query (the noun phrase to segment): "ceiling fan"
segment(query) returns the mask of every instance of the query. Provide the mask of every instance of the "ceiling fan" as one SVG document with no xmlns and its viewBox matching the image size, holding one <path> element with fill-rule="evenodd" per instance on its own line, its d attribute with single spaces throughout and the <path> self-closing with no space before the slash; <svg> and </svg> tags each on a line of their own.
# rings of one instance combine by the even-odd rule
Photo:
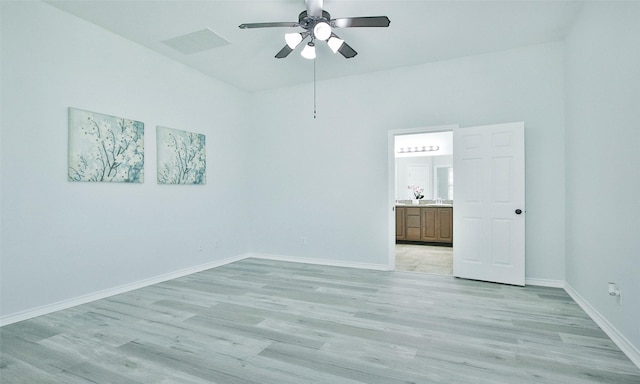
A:
<svg viewBox="0 0 640 384">
<path fill-rule="evenodd" d="M 323 0 L 305 0 L 306 10 L 300 13 L 297 22 L 277 22 L 247 23 L 239 25 L 240 29 L 281 27 L 301 27 L 305 31 L 285 34 L 286 45 L 274 56 L 278 58 L 285 58 L 303 41 L 310 36 L 310 40 L 300 53 L 303 57 L 309 59 L 315 59 L 316 55 L 315 48 L 316 40 L 325 41 L 334 53 L 338 52 L 346 58 L 351 58 L 357 55 L 356 51 L 333 32 L 334 28 L 373 27 L 388 27 L 390 23 L 388 16 L 356 17 L 352 17 L 331 19 L 330 13 L 322 9 Z"/>
</svg>

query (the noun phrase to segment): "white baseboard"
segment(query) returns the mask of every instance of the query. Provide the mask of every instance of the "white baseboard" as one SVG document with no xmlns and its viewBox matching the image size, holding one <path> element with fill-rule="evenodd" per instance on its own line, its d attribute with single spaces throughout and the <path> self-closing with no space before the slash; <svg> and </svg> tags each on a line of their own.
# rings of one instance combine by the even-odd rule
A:
<svg viewBox="0 0 640 384">
<path fill-rule="evenodd" d="M 535 278 L 526 278 L 525 280 L 525 284 L 528 285 L 548 287 L 557 288 L 564 288 L 566 283 L 562 280 L 543 279 Z"/>
<path fill-rule="evenodd" d="M 0 317 L 0 326 L 3 326 L 61 310 L 66 309 L 94 301 L 141 288 L 192 274 L 224 265 L 247 258 L 249 254 L 240 255 L 187 268 L 146 279 L 92 293 L 61 301 L 30 309 L 16 313 Z"/>
<path fill-rule="evenodd" d="M 249 253 L 249 257 L 261 259 L 290 262 L 309 264 L 329 266 L 333 266 L 351 268 L 374 270 L 385 271 L 389 271 L 389 266 L 386 264 L 375 264 L 367 263 L 351 262 L 336 260 L 319 259 L 298 257 L 292 256 L 271 254 L 259 253 Z"/>
<path fill-rule="evenodd" d="M 639 369 L 640 367 L 640 350 L 637 348 L 623 335 L 602 315 L 592 306 L 569 284 L 565 282 L 565 290 L 573 299 L 594 321 L 612 340 Z"/>
</svg>

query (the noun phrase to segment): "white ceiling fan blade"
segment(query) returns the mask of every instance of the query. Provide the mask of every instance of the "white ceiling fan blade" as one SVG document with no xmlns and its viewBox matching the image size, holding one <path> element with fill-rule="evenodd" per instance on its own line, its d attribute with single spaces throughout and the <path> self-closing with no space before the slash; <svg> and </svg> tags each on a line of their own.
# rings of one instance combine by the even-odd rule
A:
<svg viewBox="0 0 640 384">
<path fill-rule="evenodd" d="M 305 0 L 306 7 L 307 11 L 307 15 L 311 17 L 322 17 L 322 14 L 323 0 Z"/>
</svg>

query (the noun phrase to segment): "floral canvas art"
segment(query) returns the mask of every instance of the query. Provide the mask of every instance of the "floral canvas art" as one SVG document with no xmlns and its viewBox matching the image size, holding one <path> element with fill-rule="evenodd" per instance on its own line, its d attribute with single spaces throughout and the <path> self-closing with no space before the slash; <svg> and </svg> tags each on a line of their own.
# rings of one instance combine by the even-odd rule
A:
<svg viewBox="0 0 640 384">
<path fill-rule="evenodd" d="M 142 122 L 73 108 L 69 108 L 69 134 L 68 181 L 121 182 L 142 183 L 144 178 L 144 126 Z"/>
<path fill-rule="evenodd" d="M 206 148 L 205 135 L 196 133 L 157 126 L 157 160 L 158 184 L 205 184 L 206 178 Z"/>
</svg>

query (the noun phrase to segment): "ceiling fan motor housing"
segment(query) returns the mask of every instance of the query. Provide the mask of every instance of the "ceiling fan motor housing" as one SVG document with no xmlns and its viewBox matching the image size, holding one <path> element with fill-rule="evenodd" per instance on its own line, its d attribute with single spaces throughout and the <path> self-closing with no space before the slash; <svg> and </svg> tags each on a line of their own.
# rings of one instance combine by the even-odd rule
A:
<svg viewBox="0 0 640 384">
<path fill-rule="evenodd" d="M 326 11 L 322 10 L 322 17 L 313 17 L 309 16 L 306 10 L 299 13 L 299 24 L 302 28 L 311 32 L 315 39 L 315 34 L 313 34 L 314 27 L 319 23 L 323 22 L 330 25 L 331 15 Z"/>
</svg>

